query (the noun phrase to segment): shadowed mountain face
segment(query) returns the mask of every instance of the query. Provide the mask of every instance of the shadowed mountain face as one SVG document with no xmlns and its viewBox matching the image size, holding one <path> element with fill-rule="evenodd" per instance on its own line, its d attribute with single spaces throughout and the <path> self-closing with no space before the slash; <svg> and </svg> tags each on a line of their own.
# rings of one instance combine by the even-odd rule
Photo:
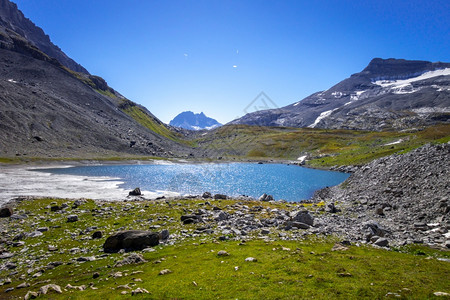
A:
<svg viewBox="0 0 450 300">
<path fill-rule="evenodd" d="M 18 9 L 16 4 L 6 0 L 0 0 L 0 25 L 6 29 L 12 30 L 50 57 L 57 59 L 60 63 L 72 70 L 78 72 L 89 74 L 87 70 L 67 56 L 62 50 L 51 42 L 49 36 L 45 34 L 43 30 L 35 25 L 34 23 L 24 16 L 22 12 Z"/>
<path fill-rule="evenodd" d="M 267 126 L 282 126 L 369 130 L 404 129 L 429 125 L 450 121 L 450 63 L 433 63 L 425 61 L 411 61 L 399 59 L 384 59 L 376 58 L 361 72 L 353 75 L 325 91 L 316 93 L 298 102 L 279 109 L 254 112 L 231 122 L 233 124 L 243 124 Z"/>
<path fill-rule="evenodd" d="M 191 111 L 187 111 L 179 114 L 172 120 L 168 123 L 172 126 L 178 127 L 190 130 L 200 130 L 205 129 L 209 130 L 221 126 L 221 124 L 214 119 L 207 117 L 203 112 L 195 114 Z"/>
<path fill-rule="evenodd" d="M 90 75 L 87 71 L 65 55 L 59 48 L 52 44 L 47 36 L 18 10 L 16 5 L 4 0 L 0 0 L 0 97 L 0 157 L 69 157 L 86 158 L 129 155 L 143 155 L 167 157 L 195 153 L 195 150 L 178 141 L 178 134 L 167 127 L 146 109 L 127 99 L 111 88 L 107 84 L 101 77 Z"/>
</svg>

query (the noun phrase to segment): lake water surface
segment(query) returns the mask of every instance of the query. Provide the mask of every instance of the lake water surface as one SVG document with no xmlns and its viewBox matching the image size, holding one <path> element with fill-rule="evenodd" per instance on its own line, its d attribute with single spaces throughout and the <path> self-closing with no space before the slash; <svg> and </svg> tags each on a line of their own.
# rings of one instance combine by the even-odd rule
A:
<svg viewBox="0 0 450 300">
<path fill-rule="evenodd" d="M 272 195 L 276 200 L 283 199 L 289 201 L 300 201 L 310 198 L 316 190 L 325 187 L 339 184 L 348 178 L 349 174 L 343 173 L 305 168 L 293 165 L 279 164 L 230 163 L 210 164 L 168 164 L 122 165 L 87 166 L 38 170 L 55 174 L 62 174 L 94 177 L 99 176 L 103 177 L 120 178 L 120 187 L 126 190 L 131 190 L 138 186 L 143 190 L 162 195 L 171 195 L 175 193 L 181 195 L 200 195 L 207 190 L 213 194 L 218 193 L 234 196 L 246 195 L 257 198 L 264 193 Z"/>
</svg>

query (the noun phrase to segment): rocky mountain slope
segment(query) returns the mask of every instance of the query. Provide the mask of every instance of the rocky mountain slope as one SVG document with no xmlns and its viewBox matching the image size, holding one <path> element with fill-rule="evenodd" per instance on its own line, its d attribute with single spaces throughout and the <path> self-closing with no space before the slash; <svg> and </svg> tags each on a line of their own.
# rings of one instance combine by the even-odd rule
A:
<svg viewBox="0 0 450 300">
<path fill-rule="evenodd" d="M 231 122 L 233 124 L 243 124 L 267 126 L 280 126 L 345 129 L 379 130 L 394 129 L 398 130 L 417 127 L 445 122 L 450 122 L 450 64 L 438 62 L 434 63 L 425 61 L 411 61 L 399 59 L 386 59 L 374 58 L 362 72 L 353 75 L 325 91 L 316 93 L 300 101 L 282 108 L 255 112 L 251 113 Z"/>
<path fill-rule="evenodd" d="M 169 123 L 171 126 L 178 127 L 190 130 L 200 130 L 204 129 L 209 130 L 218 127 L 222 125 L 216 120 L 212 118 L 206 116 L 203 112 L 199 113 L 194 113 L 190 111 L 186 111 L 179 114 Z"/>
<path fill-rule="evenodd" d="M 450 247 L 450 180 L 450 143 L 437 145 L 427 145 L 405 154 L 388 156 L 374 161 L 358 169 L 344 184 L 316 192 L 314 201 L 323 201 L 328 204 L 327 209 L 331 214 L 322 216 L 319 226 L 323 232 L 337 233 L 354 240 L 363 240 L 376 243 L 377 238 L 383 238 L 398 245 L 413 243 L 423 243 Z M 334 204 L 343 211 L 336 213 Z"/>
<path fill-rule="evenodd" d="M 35 25 L 32 21 L 25 17 L 22 12 L 18 9 L 16 4 L 11 2 L 8 0 L 0 0 L 0 25 L 3 30 L 12 31 L 49 56 L 56 59 L 65 66 L 74 71 L 89 74 L 87 70 L 67 56 L 60 48 L 52 43 L 49 36 L 45 34 L 43 30 Z M 0 48 L 9 48 L 8 43 L 5 43 L 4 37 L 8 37 L 3 33 L 0 38 Z"/>
<path fill-rule="evenodd" d="M 127 99 L 108 86 L 102 78 L 90 75 L 55 46 L 46 35 L 20 12 L 15 5 L 5 0 L 0 0 L 0 88 L 2 92 L 0 96 L 0 157 L 14 157 L 18 156 L 37 157 L 95 157 L 124 155 L 177 156 L 191 153 L 195 150 L 179 142 L 177 133 L 172 131 L 143 107 Z"/>
</svg>

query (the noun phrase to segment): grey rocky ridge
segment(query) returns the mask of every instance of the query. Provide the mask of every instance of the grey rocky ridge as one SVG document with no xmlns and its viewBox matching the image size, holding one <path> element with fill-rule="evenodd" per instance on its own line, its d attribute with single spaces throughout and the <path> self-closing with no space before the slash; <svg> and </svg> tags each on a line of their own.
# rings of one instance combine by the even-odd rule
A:
<svg viewBox="0 0 450 300">
<path fill-rule="evenodd" d="M 0 157 L 77 157 L 77 158 L 130 155 L 145 155 L 166 157 L 190 154 L 194 155 L 199 151 L 176 141 L 180 135 L 164 124 L 145 108 L 129 100 L 113 89 L 100 77 L 91 75 L 82 67 L 71 59 L 52 43 L 42 29 L 36 26 L 20 12 L 15 4 L 7 0 L 0 0 L 0 88 L 2 92 L 0 96 Z"/>
<path fill-rule="evenodd" d="M 340 235 L 350 240 L 376 243 L 380 238 L 388 239 L 382 243 L 398 245 L 417 243 L 450 248 L 450 143 L 436 145 L 427 145 L 405 154 L 399 155 L 394 155 L 378 159 L 357 169 L 346 182 L 338 186 L 324 189 L 317 192 L 312 200 L 317 203 L 323 201 L 327 208 L 337 206 L 341 212 L 334 213 L 327 209 L 328 213 L 319 218 L 317 224 L 321 231 Z"/>
<path fill-rule="evenodd" d="M 15 45 L 9 45 L 5 43 L 5 39 L 8 39 L 8 34 L 14 32 L 19 36 L 14 35 L 9 38 L 13 39 L 21 37 L 26 40 L 46 54 L 50 57 L 55 59 L 68 68 L 74 71 L 89 74 L 87 70 L 67 56 L 60 48 L 52 43 L 49 36 L 45 34 L 43 30 L 35 25 L 32 21 L 25 17 L 22 12 L 18 9 L 16 4 L 7 0 L 0 0 L 0 26 L 2 27 L 0 48 L 8 48 L 13 47 L 18 50 L 20 47 L 20 41 L 16 41 Z M 31 49 L 22 48 L 21 51 L 31 53 Z"/>
<path fill-rule="evenodd" d="M 363 71 L 354 74 L 325 91 L 315 93 L 302 100 L 282 108 L 258 111 L 246 115 L 229 123 L 265 126 L 308 127 L 315 128 L 340 129 L 375 130 L 399 130 L 415 128 L 441 123 L 448 123 L 450 119 L 450 63 L 406 60 L 402 59 L 388 59 L 374 58 Z"/>
</svg>

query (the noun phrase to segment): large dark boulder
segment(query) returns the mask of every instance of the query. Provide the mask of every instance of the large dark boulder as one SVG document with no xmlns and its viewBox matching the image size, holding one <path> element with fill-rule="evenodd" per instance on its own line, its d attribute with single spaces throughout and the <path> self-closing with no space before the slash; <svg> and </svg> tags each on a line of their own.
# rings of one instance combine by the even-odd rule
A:
<svg viewBox="0 0 450 300">
<path fill-rule="evenodd" d="M 10 217 L 13 213 L 13 210 L 9 207 L 4 207 L 0 209 L 0 217 L 2 218 L 6 217 Z"/>
<path fill-rule="evenodd" d="M 105 242 L 103 246 L 105 252 L 112 253 L 117 252 L 122 249 L 126 251 L 141 250 L 145 248 L 155 246 L 159 244 L 159 234 L 154 232 L 138 230 L 130 230 L 126 231 L 121 231 L 114 234 L 108 237 Z"/>
</svg>

